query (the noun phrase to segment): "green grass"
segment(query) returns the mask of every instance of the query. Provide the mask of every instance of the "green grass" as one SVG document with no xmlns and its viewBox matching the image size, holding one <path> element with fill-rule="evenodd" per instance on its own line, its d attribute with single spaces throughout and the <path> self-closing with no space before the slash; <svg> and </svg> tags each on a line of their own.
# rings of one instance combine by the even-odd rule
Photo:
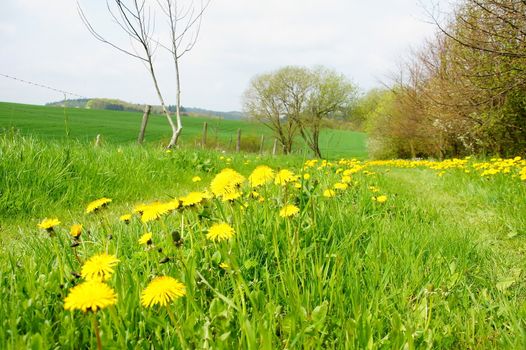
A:
<svg viewBox="0 0 526 350">
<path fill-rule="evenodd" d="M 92 110 L 37 106 L 0 102 L 0 126 L 5 129 L 16 128 L 24 135 L 38 136 L 46 139 L 61 140 L 69 138 L 78 140 L 82 142 L 93 142 L 99 133 L 103 140 L 110 143 L 130 143 L 136 141 L 142 118 L 142 113 L 123 112 L 100 110 Z M 264 147 L 267 152 L 271 152 L 273 140 L 271 131 L 262 125 L 255 122 L 247 121 L 224 120 L 198 117 L 183 117 L 183 131 L 180 144 L 184 146 L 193 147 L 200 143 L 204 121 L 208 122 L 208 144 L 227 150 L 235 149 L 237 130 L 242 129 L 242 147 L 250 151 L 259 151 L 261 135 L 265 135 L 266 142 Z M 366 157 L 365 134 L 344 130 L 327 130 L 322 131 L 320 142 L 320 147 L 324 156 L 334 159 L 342 157 L 357 157 L 362 159 Z M 147 128 L 146 140 L 155 144 L 167 143 L 171 135 L 170 129 L 165 117 L 158 115 L 152 115 Z M 296 152 L 306 149 L 300 147 L 303 143 L 298 138 Z"/>
<path fill-rule="evenodd" d="M 245 183 L 243 199 L 229 204 L 215 199 L 194 208 L 180 209 L 144 225 L 136 215 L 128 226 L 117 219 L 140 201 L 167 200 L 195 190 L 203 190 L 223 167 L 232 167 L 247 177 L 258 163 L 301 173 L 302 157 L 260 157 L 238 154 L 228 161 L 218 152 L 181 150 L 167 153 L 158 146 L 110 145 L 94 148 L 80 142 L 53 142 L 7 134 L 0 138 L 1 239 L 0 270 L 0 327 L 0 347 L 8 349 L 31 348 L 96 348 L 96 343 L 92 321 L 95 316 L 100 324 L 102 343 L 106 348 L 154 348 L 273 349 L 278 348 L 337 349 L 520 349 L 526 347 L 526 285 L 524 278 L 526 231 L 526 188 L 518 178 L 504 173 L 483 179 L 474 169 L 468 174 L 461 169 L 450 169 L 441 177 L 433 170 L 424 167 L 407 169 L 381 166 L 352 174 L 352 187 L 333 198 L 325 198 L 322 192 L 341 179 L 341 169 L 356 169 L 350 163 L 308 168 L 311 179 L 302 182 L 302 190 L 270 184 L 257 190 L 266 199 L 262 204 L 245 196 L 251 192 Z M 117 304 L 94 314 L 63 310 L 63 301 L 73 286 L 81 282 L 72 273 L 81 271 L 81 262 L 102 251 L 114 254 L 121 260 L 108 284 L 119 294 Z M 184 283 L 188 294 L 170 304 L 169 308 L 140 306 L 140 294 L 153 277 L 171 275 Z M 237 233 L 230 241 L 212 242 L 205 238 L 208 227 L 221 220 L 230 223 Z M 103 195 L 113 199 L 108 208 L 94 214 L 84 213 L 86 203 Z M 35 225 L 45 217 L 58 217 L 62 222 L 53 238 Z M 80 246 L 73 251 L 67 228 L 76 222 L 85 225 Z M 287 219 L 279 217 L 280 207 L 291 202 L 300 208 L 299 216 Z M 138 238 L 148 230 L 153 233 L 154 249 L 138 245 Z M 174 244 L 171 236 L 175 230 L 183 237 L 182 244 Z M 387 203 L 376 203 L 371 197 L 387 194 Z M 224 261 L 231 266 L 225 271 L 218 266 Z M 192 183 L 195 174 L 204 181 Z"/>
</svg>

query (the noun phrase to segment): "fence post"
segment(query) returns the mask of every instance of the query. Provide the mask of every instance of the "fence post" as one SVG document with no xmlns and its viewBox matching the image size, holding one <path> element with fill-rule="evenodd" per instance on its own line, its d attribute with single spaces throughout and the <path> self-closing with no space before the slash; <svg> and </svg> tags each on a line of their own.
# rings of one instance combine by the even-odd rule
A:
<svg viewBox="0 0 526 350">
<path fill-rule="evenodd" d="M 207 137 L 207 132 L 208 126 L 207 122 L 204 122 L 203 126 L 202 139 L 201 144 L 202 148 L 204 148 L 206 147 Z"/>
<path fill-rule="evenodd" d="M 95 143 L 95 147 L 99 147 L 101 142 L 101 136 L 102 135 L 98 134 L 97 133 Z"/>
<path fill-rule="evenodd" d="M 261 135 L 260 147 L 260 151 L 259 152 L 261 156 L 263 153 L 263 149 L 264 145 L 265 137 L 264 135 Z"/>
<path fill-rule="evenodd" d="M 241 140 L 241 129 L 238 129 L 237 132 L 237 139 L 236 148 L 236 152 L 240 152 Z"/>
<path fill-rule="evenodd" d="M 144 140 L 145 133 L 149 117 L 151 109 L 151 106 L 146 104 L 142 120 L 140 131 L 137 142 L 140 144 L 142 144 Z"/>
<path fill-rule="evenodd" d="M 274 139 L 274 142 L 272 151 L 272 155 L 275 156 L 277 151 L 277 146 L 278 140 L 276 139 Z"/>
</svg>

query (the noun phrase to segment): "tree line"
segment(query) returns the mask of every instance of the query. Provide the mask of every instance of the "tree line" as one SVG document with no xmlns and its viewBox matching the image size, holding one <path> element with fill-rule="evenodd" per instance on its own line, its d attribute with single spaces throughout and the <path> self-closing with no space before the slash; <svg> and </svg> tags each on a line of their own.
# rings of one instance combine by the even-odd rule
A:
<svg viewBox="0 0 526 350">
<path fill-rule="evenodd" d="M 354 123 L 368 132 L 371 155 L 378 157 L 446 157 L 470 154 L 491 154 L 509 156 L 526 153 L 526 1 L 512 0 L 461 0 L 447 21 L 432 17 L 438 29 L 437 34 L 406 60 L 387 88 L 370 91 L 358 101 L 352 114 Z"/>
</svg>

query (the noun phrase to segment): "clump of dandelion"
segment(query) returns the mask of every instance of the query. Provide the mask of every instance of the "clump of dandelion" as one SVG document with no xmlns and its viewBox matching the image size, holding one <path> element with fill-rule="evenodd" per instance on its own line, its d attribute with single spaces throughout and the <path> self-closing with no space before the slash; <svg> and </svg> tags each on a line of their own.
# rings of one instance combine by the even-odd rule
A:
<svg viewBox="0 0 526 350">
<path fill-rule="evenodd" d="M 148 233 L 143 234 L 138 241 L 139 244 L 142 245 L 151 245 L 152 243 L 152 233 L 150 232 L 146 232 Z"/>
<path fill-rule="evenodd" d="M 240 187 L 246 179 L 243 176 L 234 170 L 229 168 L 225 168 L 211 181 L 210 188 L 214 195 L 221 198 L 225 201 L 229 200 L 231 201 L 236 199 L 241 196 Z"/>
<path fill-rule="evenodd" d="M 120 260 L 116 256 L 107 254 L 108 253 L 104 253 L 93 256 L 87 260 L 82 267 L 81 276 L 87 280 L 105 281 L 109 279 L 114 272 L 114 266 L 116 266 Z"/>
<path fill-rule="evenodd" d="M 330 198 L 335 197 L 336 193 L 334 190 L 330 189 L 326 189 L 323 193 L 323 196 L 327 198 Z"/>
<path fill-rule="evenodd" d="M 342 182 L 345 183 L 350 183 L 352 180 L 351 176 L 347 175 L 343 175 L 345 176 L 342 176 Z"/>
<path fill-rule="evenodd" d="M 208 231 L 206 238 L 213 241 L 220 241 L 229 239 L 233 237 L 235 233 L 234 229 L 228 224 L 223 222 L 219 223 L 217 223 L 211 226 Z"/>
<path fill-rule="evenodd" d="M 373 201 L 375 201 L 379 203 L 385 203 L 388 199 L 389 198 L 385 195 L 379 195 L 381 196 L 373 197 Z"/>
<path fill-rule="evenodd" d="M 171 201 L 166 203 L 158 202 L 154 202 L 147 205 L 143 205 L 139 208 L 142 212 L 141 217 L 141 222 L 146 223 L 157 219 L 173 210 L 177 209 L 179 205 L 179 202 L 176 198 Z"/>
<path fill-rule="evenodd" d="M 283 169 L 279 171 L 275 177 L 274 182 L 277 185 L 281 185 L 283 186 L 289 183 L 294 182 L 298 179 L 297 178 L 292 171 L 291 171 L 287 169 Z"/>
<path fill-rule="evenodd" d="M 85 313 L 89 311 L 94 312 L 94 313 L 99 310 L 116 304 L 117 300 L 117 296 L 112 288 L 100 281 L 90 280 L 76 286 L 71 289 L 64 300 L 64 308 L 67 310 L 80 310 Z M 102 343 L 97 319 L 94 314 L 93 321 L 93 325 L 96 336 L 98 350 L 102 349 Z"/>
<path fill-rule="evenodd" d="M 52 219 L 47 219 L 47 218 L 43 220 L 38 224 L 38 227 L 47 231 L 48 233 L 53 234 L 54 232 L 54 227 L 58 226 L 61 222 L 56 218 Z"/>
<path fill-rule="evenodd" d="M 95 312 L 108 306 L 116 304 L 117 298 L 113 289 L 103 282 L 95 280 L 89 280 L 72 288 L 64 301 L 64 308 L 67 310 L 80 310 L 84 312 L 91 311 Z"/>
<path fill-rule="evenodd" d="M 194 183 L 202 181 L 201 177 L 197 176 L 195 176 L 192 178 L 192 182 L 194 182 Z"/>
<path fill-rule="evenodd" d="M 344 191 L 345 190 L 348 188 L 348 185 L 349 184 L 341 182 L 343 183 L 338 183 L 334 184 L 333 188 L 336 190 Z"/>
<path fill-rule="evenodd" d="M 84 225 L 79 224 L 75 224 L 71 226 L 70 231 L 70 235 L 76 240 L 78 240 L 82 232 L 83 226 Z"/>
<path fill-rule="evenodd" d="M 169 276 L 161 276 L 152 280 L 144 290 L 141 295 L 141 304 L 145 307 L 151 307 L 157 304 L 161 306 L 167 306 L 168 303 L 185 295 L 186 291 L 184 284 Z"/>
<path fill-rule="evenodd" d="M 267 183 L 272 181 L 275 175 L 275 172 L 269 167 L 265 165 L 261 165 L 261 166 L 256 167 L 249 177 L 249 182 L 251 187 L 255 188 L 263 185 Z"/>
<path fill-rule="evenodd" d="M 113 199 L 105 198 L 106 197 L 95 200 L 89 203 L 86 209 L 86 213 L 90 213 L 98 211 L 103 208 L 107 206 L 112 200 Z"/>
<path fill-rule="evenodd" d="M 200 203 L 204 200 L 204 196 L 202 192 L 191 192 L 187 194 L 187 195 L 180 198 L 183 207 L 189 207 L 194 206 Z"/>
<path fill-rule="evenodd" d="M 289 205 L 285 205 L 280 211 L 279 213 L 280 217 L 286 218 L 291 217 L 298 215 L 299 211 L 300 211 L 298 207 L 294 205 L 290 204 Z"/>
<path fill-rule="evenodd" d="M 132 215 L 130 214 L 124 214 L 119 217 L 119 221 L 121 221 L 125 223 L 125 224 L 129 224 L 132 218 Z"/>
<path fill-rule="evenodd" d="M 312 176 L 308 173 L 304 173 L 303 175 L 303 179 L 305 180 L 309 180 L 311 177 Z"/>
</svg>

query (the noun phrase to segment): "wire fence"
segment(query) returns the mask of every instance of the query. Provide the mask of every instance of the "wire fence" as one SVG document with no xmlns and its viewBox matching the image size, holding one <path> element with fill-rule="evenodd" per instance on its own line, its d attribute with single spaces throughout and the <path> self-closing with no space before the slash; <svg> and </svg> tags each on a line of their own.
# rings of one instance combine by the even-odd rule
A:
<svg viewBox="0 0 526 350">
<path fill-rule="evenodd" d="M 71 92 L 56 88 L 46 85 L 26 80 L 6 74 L 0 73 L 0 76 L 19 82 L 30 85 L 46 89 L 52 91 L 57 92 L 67 97 L 68 96 L 72 96 L 80 98 L 87 98 L 87 97 Z"/>
</svg>

